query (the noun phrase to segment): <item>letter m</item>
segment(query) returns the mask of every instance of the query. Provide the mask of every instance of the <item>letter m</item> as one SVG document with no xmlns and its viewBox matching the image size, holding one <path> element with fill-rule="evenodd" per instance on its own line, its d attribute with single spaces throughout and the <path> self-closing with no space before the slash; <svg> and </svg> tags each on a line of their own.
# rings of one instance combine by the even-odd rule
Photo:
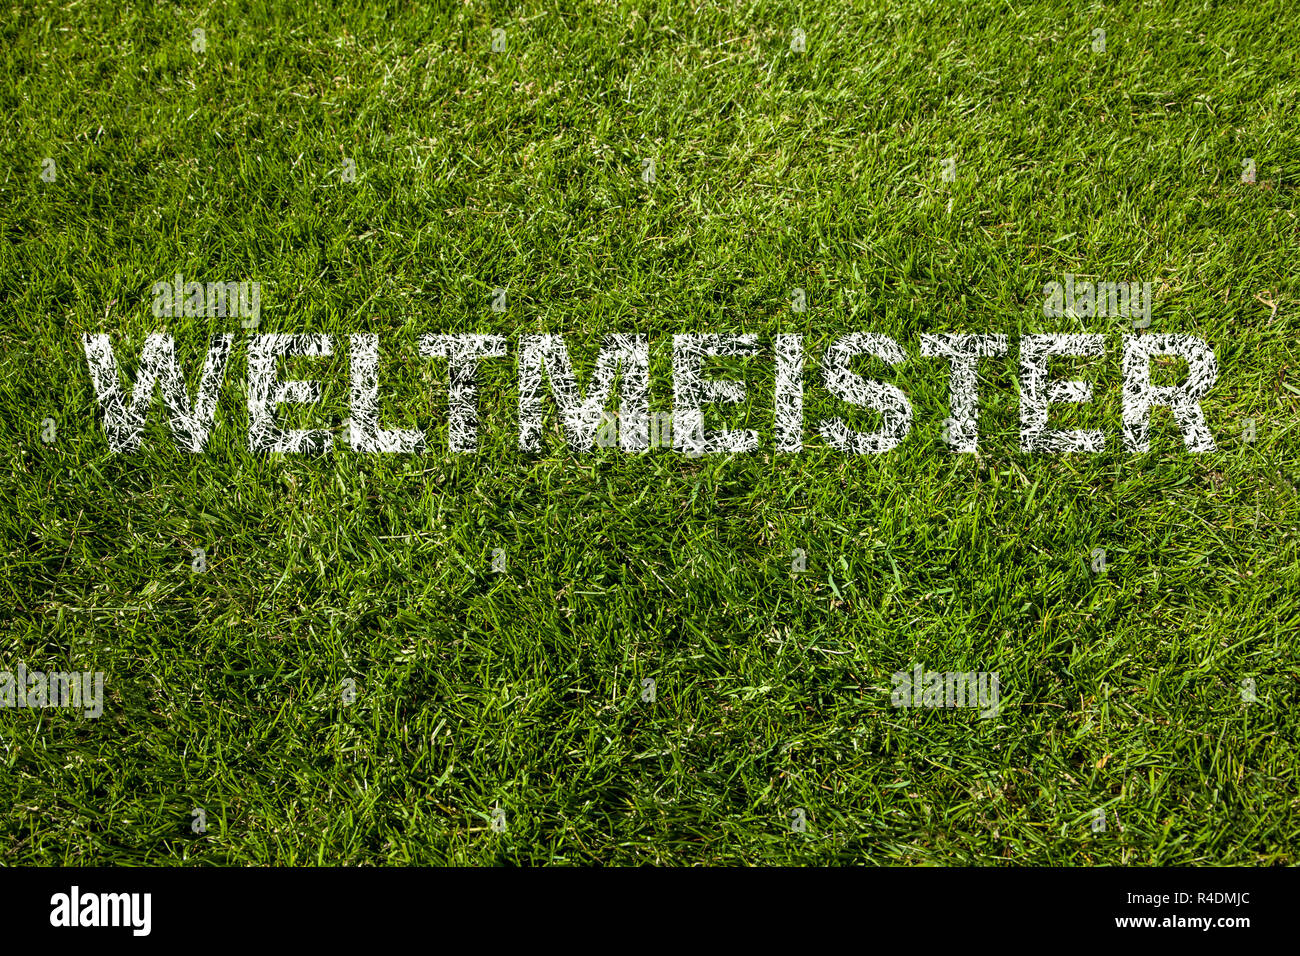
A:
<svg viewBox="0 0 1300 956">
<path fill-rule="evenodd" d="M 73 695 L 80 699 L 80 675 L 65 673 L 50 673 L 48 677 L 49 681 L 49 700 L 52 706 L 78 706 L 72 702 Z"/>
<path fill-rule="evenodd" d="M 117 894 L 104 893 L 100 895 L 101 905 L 100 921 L 102 926 L 110 926 L 115 927 L 127 925 L 130 917 L 130 910 L 131 896 L 125 893 Z"/>
<path fill-rule="evenodd" d="M 156 333 L 148 336 L 142 352 L 129 405 L 121 387 L 118 367 L 109 336 L 102 334 L 84 334 L 83 342 L 93 386 L 103 413 L 103 420 L 111 451 L 116 453 L 138 451 L 156 383 L 161 385 L 163 403 L 169 417 L 173 440 L 177 447 L 195 453 L 202 453 L 213 424 L 218 394 L 222 383 L 233 337 L 230 333 L 211 336 L 196 402 L 192 411 L 182 372 L 176 358 L 174 338 L 169 335 Z"/>
<path fill-rule="evenodd" d="M 520 447 L 526 451 L 539 451 L 543 409 L 542 393 L 543 368 L 547 376 L 572 452 L 579 453 L 593 451 L 604 407 L 613 393 L 615 374 L 621 368 L 620 443 L 624 451 L 642 451 L 647 449 L 649 416 L 649 345 L 645 336 L 616 334 L 607 336 L 596 360 L 596 368 L 586 396 L 579 387 L 563 338 L 555 335 L 522 335 L 518 359 Z"/>
<path fill-rule="evenodd" d="M 229 314 L 235 314 L 239 312 L 239 304 L 240 284 L 236 282 L 216 282 L 207 284 L 207 316 L 212 317 L 225 317 Z"/>
</svg>

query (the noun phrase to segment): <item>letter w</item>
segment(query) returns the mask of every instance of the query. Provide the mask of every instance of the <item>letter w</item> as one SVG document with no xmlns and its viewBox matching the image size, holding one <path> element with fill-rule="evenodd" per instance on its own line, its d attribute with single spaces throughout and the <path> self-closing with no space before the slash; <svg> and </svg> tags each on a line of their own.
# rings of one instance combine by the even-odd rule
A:
<svg viewBox="0 0 1300 956">
<path fill-rule="evenodd" d="M 111 451 L 116 453 L 137 451 L 140 445 L 156 382 L 161 384 L 163 403 L 169 417 L 173 440 L 178 448 L 199 454 L 203 451 L 213 423 L 219 390 L 222 384 L 233 337 L 229 334 L 212 335 L 193 412 L 182 372 L 176 358 L 174 338 L 169 335 L 157 333 L 148 336 L 142 351 L 133 391 L 128 406 L 121 388 L 118 367 L 108 334 L 83 334 L 83 343 L 94 388 L 103 412 L 103 420 Z"/>
</svg>

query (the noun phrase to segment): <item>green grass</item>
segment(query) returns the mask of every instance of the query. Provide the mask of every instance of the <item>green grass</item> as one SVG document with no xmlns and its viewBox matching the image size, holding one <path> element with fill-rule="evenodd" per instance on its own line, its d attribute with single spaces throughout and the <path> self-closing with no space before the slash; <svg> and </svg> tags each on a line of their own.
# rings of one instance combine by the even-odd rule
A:
<svg viewBox="0 0 1300 956">
<path fill-rule="evenodd" d="M 0 618 L 0 668 L 104 670 L 106 712 L 98 721 L 61 711 L 0 710 L 0 864 L 316 864 L 451 863 L 1300 864 L 1298 780 L 1297 327 L 1298 11 L 1292 2 L 878 4 L 594 4 L 560 14 L 532 4 L 211 3 L 198 7 L 12 1 L 0 16 L 0 337 Z M 521 333 L 562 332 L 584 380 L 605 334 L 636 331 L 651 338 L 654 407 L 670 409 L 673 332 L 757 332 L 764 355 L 717 366 L 749 387 L 745 404 L 711 409 L 711 424 L 759 429 L 763 449 L 737 457 L 567 452 L 552 413 L 540 456 L 518 451 L 514 349 Z M 243 335 L 234 319 L 154 319 L 149 287 L 175 274 L 264 283 L 261 331 L 379 332 L 384 426 L 427 429 L 425 456 L 255 457 L 248 452 Z M 1167 410 L 1155 413 L 1150 454 L 1120 451 L 1119 319 L 1044 319 L 1042 286 L 1066 273 L 1156 284 L 1151 331 L 1197 334 L 1215 347 L 1219 379 L 1203 406 L 1220 450 L 1189 455 Z M 110 455 L 80 343 L 83 332 L 108 332 L 131 373 L 145 334 L 170 330 L 193 383 L 209 333 L 239 332 L 208 453 L 178 452 L 157 404 L 139 454 Z M 828 448 L 813 427 L 830 414 L 872 425 L 824 391 L 817 365 L 828 342 L 854 330 L 891 334 L 909 354 L 901 368 L 862 367 L 905 391 L 916 412 L 910 437 L 892 453 L 857 458 Z M 1053 408 L 1053 427 L 1105 429 L 1104 455 L 1020 454 L 1016 339 L 1050 330 L 1107 334 L 1106 357 L 1059 363 L 1053 374 L 1095 383 L 1090 405 Z M 446 364 L 417 357 L 418 334 L 471 331 L 508 335 L 512 357 L 482 363 L 480 454 L 447 452 Z M 981 455 L 946 451 L 947 362 L 919 357 L 922 332 L 1007 332 L 1011 355 L 981 362 Z M 891 708 L 890 673 L 925 668 L 1000 672 L 1001 714 Z M 772 336 L 798 330 L 808 346 L 804 453 L 772 453 Z M 348 410 L 348 357 L 344 337 L 330 359 L 284 361 L 282 375 L 322 381 L 323 402 L 281 411 L 287 427 L 339 427 Z M 808 312 L 790 311 L 792 288 L 807 289 Z M 791 574 L 791 549 L 806 549 L 807 573 Z M 492 288 L 508 289 L 508 311 L 490 310 Z M 1243 158 L 1255 157 L 1257 184 L 1240 182 Z M 1094 547 L 1109 555 L 1104 576 L 1088 567 Z M 792 28 L 807 30 L 807 52 L 790 51 Z M 805 810 L 808 832 L 790 833 L 792 809 Z M 945 156 L 957 157 L 957 182 L 940 179 Z M 492 549 L 508 553 L 506 574 L 491 573 Z M 492 28 L 507 30 L 506 52 L 490 51 Z M 194 807 L 206 809 L 207 833 L 190 831 Z M 1095 27 L 1107 29 L 1106 53 L 1089 50 Z M 191 51 L 191 29 L 206 29 L 207 52 Z"/>
</svg>

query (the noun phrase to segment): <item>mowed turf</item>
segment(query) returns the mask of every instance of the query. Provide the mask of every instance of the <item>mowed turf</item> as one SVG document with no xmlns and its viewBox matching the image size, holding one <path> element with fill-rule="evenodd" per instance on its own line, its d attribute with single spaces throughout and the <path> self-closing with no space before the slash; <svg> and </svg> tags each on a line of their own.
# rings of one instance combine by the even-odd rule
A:
<svg viewBox="0 0 1300 956">
<path fill-rule="evenodd" d="M 1298 838 L 1297 308 L 1300 12 L 1292 2 L 851 4 L 499 4 L 215 3 L 196 5 L 9 2 L 0 16 L 0 430 L 1 669 L 104 671 L 104 716 L 0 708 L 0 862 L 8 864 L 1297 864 Z M 518 336 L 562 333 L 585 386 L 604 336 L 622 331 L 650 337 L 654 409 L 671 410 L 673 333 L 757 333 L 760 355 L 710 367 L 747 385 L 744 403 L 710 408 L 709 426 L 757 429 L 758 453 L 694 458 L 668 451 L 571 453 L 551 405 L 541 454 L 518 450 Z M 428 432 L 426 455 L 263 456 L 248 452 L 247 335 L 236 318 L 154 318 L 151 286 L 174 277 L 263 283 L 260 331 L 334 334 L 334 357 L 282 361 L 280 375 L 321 381 L 321 403 L 280 409 L 284 427 L 341 429 L 349 410 L 348 333 L 380 334 L 382 424 Z M 1150 333 L 1194 334 L 1213 345 L 1220 374 L 1203 407 L 1219 450 L 1190 455 L 1168 410 L 1154 412 L 1149 454 L 1122 451 L 1120 361 L 1126 318 L 1044 318 L 1043 286 L 1066 275 L 1154 284 Z M 208 451 L 178 451 L 156 398 L 140 452 L 110 454 L 80 338 L 108 332 L 128 383 L 147 333 L 171 332 L 193 391 L 210 334 L 237 334 Z M 834 415 L 871 430 L 880 416 L 831 396 L 819 372 L 826 345 L 850 330 L 889 334 L 908 354 L 896 369 L 864 357 L 858 371 L 902 388 L 915 412 L 909 437 L 891 453 L 855 457 L 828 447 L 815 425 Z M 1090 404 L 1052 407 L 1052 427 L 1104 429 L 1105 454 L 1031 455 L 1019 451 L 1018 338 L 1036 332 L 1103 333 L 1105 356 L 1053 362 L 1053 376 L 1092 382 Z M 943 440 L 949 364 L 920 356 L 920 334 L 1007 333 L 1012 352 L 980 363 L 980 454 L 954 455 Z M 447 363 L 418 357 L 419 334 L 505 334 L 512 354 L 480 365 L 480 452 L 447 451 Z M 924 668 L 999 673 L 1000 713 L 891 707 L 891 673 Z M 772 340 L 778 332 L 805 334 L 805 450 L 774 453 Z M 1185 363 L 1155 362 L 1156 383 L 1182 382 Z"/>
</svg>

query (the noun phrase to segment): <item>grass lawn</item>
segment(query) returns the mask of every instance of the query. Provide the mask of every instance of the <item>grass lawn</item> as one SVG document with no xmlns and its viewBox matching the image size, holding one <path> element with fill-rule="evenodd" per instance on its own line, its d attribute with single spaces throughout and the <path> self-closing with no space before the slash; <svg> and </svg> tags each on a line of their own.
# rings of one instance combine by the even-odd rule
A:
<svg viewBox="0 0 1300 956">
<path fill-rule="evenodd" d="M 0 864 L 1300 864 L 1298 335 L 1300 10 L 1293 2 L 615 3 L 596 4 L 215 2 L 195 6 L 10 0 L 0 14 L 0 492 L 0 670 L 103 671 L 104 713 L 0 708 Z M 755 355 L 708 361 L 708 375 L 744 382 L 744 401 L 708 406 L 707 427 L 756 430 L 757 452 L 715 455 L 570 449 L 549 391 L 540 452 L 520 450 L 518 348 L 522 335 L 561 334 L 585 389 L 606 335 L 637 332 L 650 340 L 651 408 L 672 410 L 675 333 L 756 334 Z M 320 401 L 279 408 L 281 427 L 342 430 L 350 408 L 349 334 L 377 333 L 381 424 L 426 432 L 423 454 L 250 452 L 247 363 L 252 333 L 234 316 L 155 318 L 151 288 L 175 277 L 262 283 L 257 331 L 331 335 L 333 355 L 282 359 L 279 376 L 320 381 Z M 1191 334 L 1213 347 L 1219 376 L 1201 405 L 1218 450 L 1191 454 L 1169 409 L 1153 411 L 1149 453 L 1123 449 L 1121 358 L 1129 317 L 1044 315 L 1044 285 L 1065 278 L 1152 283 L 1149 334 Z M 235 335 L 210 442 L 201 455 L 177 448 L 157 392 L 138 452 L 111 453 L 81 336 L 109 334 L 128 389 L 147 334 L 169 332 L 193 395 L 211 334 Z M 816 425 L 832 416 L 870 432 L 882 416 L 831 394 L 821 373 L 827 346 L 850 331 L 889 335 L 907 357 L 895 367 L 863 355 L 857 372 L 901 389 L 913 409 L 910 433 L 893 451 L 856 456 L 829 446 Z M 1102 334 L 1104 355 L 1051 360 L 1052 378 L 1090 381 L 1091 401 L 1051 406 L 1051 427 L 1105 432 L 1103 453 L 1022 452 L 1019 344 L 1026 334 Z M 950 365 L 920 353 L 922 334 L 1006 334 L 1009 353 L 979 361 L 979 453 L 956 454 L 945 441 Z M 500 334 L 509 353 L 480 363 L 478 453 L 449 451 L 448 362 L 420 357 L 420 335 Z M 998 711 L 891 706 L 892 675 L 916 668 L 999 675 Z M 774 338 L 804 336 L 803 451 L 778 453 L 773 439 Z M 1154 383 L 1182 383 L 1187 363 L 1156 358 Z"/>
</svg>

